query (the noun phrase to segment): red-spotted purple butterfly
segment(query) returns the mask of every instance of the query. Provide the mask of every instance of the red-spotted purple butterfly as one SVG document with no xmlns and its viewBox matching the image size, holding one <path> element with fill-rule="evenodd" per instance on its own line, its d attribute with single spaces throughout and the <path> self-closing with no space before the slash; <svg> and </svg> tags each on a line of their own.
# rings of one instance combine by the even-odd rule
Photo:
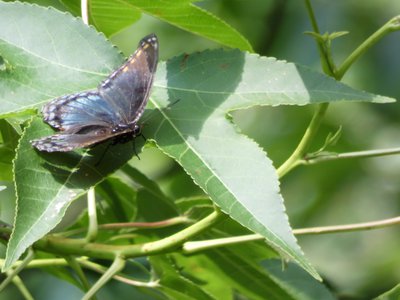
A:
<svg viewBox="0 0 400 300">
<path fill-rule="evenodd" d="M 30 141 L 32 145 L 41 151 L 52 152 L 66 152 L 79 148 L 92 146 L 110 139 L 118 142 L 119 139 L 124 140 L 140 135 L 140 127 L 137 123 L 143 112 L 148 100 L 158 61 L 158 40 L 154 33 L 143 38 L 139 43 L 138 49 L 129 58 L 124 64 L 99 85 L 96 90 L 63 96 L 55 99 L 44 106 L 42 110 L 44 121 L 61 132 L 61 133 Z"/>
</svg>

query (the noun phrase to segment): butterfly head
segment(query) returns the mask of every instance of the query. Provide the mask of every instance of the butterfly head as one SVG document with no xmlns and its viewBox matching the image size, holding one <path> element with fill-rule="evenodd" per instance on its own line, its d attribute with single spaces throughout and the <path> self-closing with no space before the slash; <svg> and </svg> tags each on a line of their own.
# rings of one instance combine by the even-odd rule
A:
<svg viewBox="0 0 400 300">
<path fill-rule="evenodd" d="M 158 46 L 158 40 L 157 36 L 153 33 L 143 38 L 139 43 L 139 48 L 141 48 L 145 49 L 148 47 L 152 47 L 157 50 Z"/>
</svg>

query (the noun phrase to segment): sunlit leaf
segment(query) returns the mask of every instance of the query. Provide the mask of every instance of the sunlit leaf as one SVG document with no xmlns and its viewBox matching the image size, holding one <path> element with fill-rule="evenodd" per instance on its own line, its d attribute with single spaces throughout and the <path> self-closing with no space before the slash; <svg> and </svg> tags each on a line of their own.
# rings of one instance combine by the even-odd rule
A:
<svg viewBox="0 0 400 300">
<path fill-rule="evenodd" d="M 304 257 L 291 231 L 279 189 L 279 184 L 275 169 L 263 150 L 253 141 L 239 133 L 228 117 L 230 111 L 260 105 L 303 105 L 316 103 L 344 101 L 389 102 L 393 99 L 354 90 L 323 75 L 297 65 L 242 52 L 217 50 L 176 57 L 159 65 L 147 112 L 154 111 L 154 116 L 143 129 L 145 136 L 156 143 L 161 150 L 176 160 L 221 210 L 250 230 L 264 236 L 267 242 L 285 257 L 293 260 L 317 278 L 317 274 Z M 0 3 L 0 51 L 16 68 L 14 73 L 0 73 L 0 96 L 4 101 L 0 102 L 0 114 L 5 115 L 20 112 L 39 106 L 54 96 L 96 87 L 111 67 L 122 60 L 118 52 L 107 43 L 104 38 L 74 18 L 56 11 L 28 5 Z M 125 144 L 113 145 L 105 154 L 106 145 L 101 145 L 88 152 L 80 151 L 63 154 L 38 153 L 31 147 L 29 140 L 53 133 L 51 129 L 36 118 L 26 130 L 20 142 L 14 166 L 18 203 L 18 212 L 12 237 L 9 243 L 6 266 L 10 266 L 30 245 L 51 230 L 61 219 L 69 203 L 126 162 L 134 154 L 131 145 Z M 14 34 L 15 30 L 27 39 L 15 39 Z M 169 110 L 164 108 L 177 100 L 181 100 Z M 23 27 L 18 21 L 24 15 Z M 28 79 L 23 72 L 31 72 Z M 137 139 L 138 148 L 143 142 Z"/>
<path fill-rule="evenodd" d="M 209 39 L 226 46 L 243 50 L 252 51 L 250 43 L 236 30 L 231 26 L 216 16 L 200 7 L 192 0 L 177 1 L 173 0 L 154 0 L 150 1 L 136 0 L 121 0 L 117 2 L 105 0 L 91 0 L 88 9 L 91 24 L 108 36 L 121 30 L 139 19 L 142 13 L 147 14 L 187 31 Z M 65 0 L 62 2 L 77 15 L 80 15 L 80 0 Z"/>
</svg>

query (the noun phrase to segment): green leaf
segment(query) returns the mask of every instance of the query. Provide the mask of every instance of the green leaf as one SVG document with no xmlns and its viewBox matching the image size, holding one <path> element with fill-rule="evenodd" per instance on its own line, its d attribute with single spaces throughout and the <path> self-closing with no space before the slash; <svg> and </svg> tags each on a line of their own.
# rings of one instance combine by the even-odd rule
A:
<svg viewBox="0 0 400 300">
<path fill-rule="evenodd" d="M 3 224 L 1 225 L 7 224 L 6 227 L 10 227 L 14 220 L 15 210 L 15 205 L 16 207 L 15 200 L 16 199 L 15 194 L 14 187 L 12 182 L 2 181 L 0 181 L 0 200 L 1 198 L 0 205 L 0 224 Z M 4 258 L 4 256 L 0 257 Z"/>
<path fill-rule="evenodd" d="M 88 10 L 90 19 L 89 23 L 95 26 L 100 31 L 109 36 L 116 33 L 129 26 L 140 19 L 141 15 L 140 11 L 134 7 L 114 1 L 104 0 L 93 0 L 88 2 Z M 80 0 L 69 0 L 61 2 L 76 15 L 80 16 L 81 12 L 80 8 L 81 2 Z"/>
<path fill-rule="evenodd" d="M 205 290 L 212 294 L 218 299 L 233 299 L 232 294 L 237 293 L 244 296 L 244 299 L 249 299 L 260 300 L 267 299 L 272 300 L 289 299 L 296 299 L 269 276 L 258 264 L 254 262 L 252 255 L 244 255 L 229 248 L 223 249 L 215 249 L 207 251 L 205 254 L 198 254 L 187 257 L 177 254 L 172 255 L 176 261 L 178 266 L 187 274 L 194 276 L 193 281 L 201 283 Z M 245 253 L 249 253 L 249 249 L 252 249 L 253 244 L 243 246 L 243 248 L 247 248 Z"/>
<path fill-rule="evenodd" d="M 154 0 L 150 2 L 145 0 L 121 0 L 122 3 L 129 7 L 134 7 L 154 17 L 167 22 L 182 29 L 204 37 L 226 46 L 243 50 L 252 51 L 252 48 L 248 41 L 239 33 L 233 28 L 222 20 L 213 15 L 209 12 L 193 4 L 194 0 L 185 0 L 181 1 L 169 0 Z"/>
<path fill-rule="evenodd" d="M 397 285 L 397 286 L 381 295 L 374 299 L 377 300 L 398 300 L 400 297 L 400 284 Z"/>
<path fill-rule="evenodd" d="M 32 123 L 26 130 L 21 138 L 14 163 L 17 200 L 17 214 L 14 225 L 14 230 L 9 241 L 5 268 L 9 267 L 30 245 L 54 228 L 61 220 L 70 202 L 86 192 L 88 188 L 103 180 L 106 176 L 124 164 L 134 153 L 130 144 L 116 144 L 112 151 L 107 151 L 107 145 L 102 145 L 87 153 L 70 152 L 61 155 L 54 153 L 37 153 L 30 144 L 30 139 L 45 135 L 51 134 L 52 130 L 44 125 L 40 119 L 35 118 Z M 105 156 L 99 161 L 103 155 Z"/>
<path fill-rule="evenodd" d="M 187 31 L 209 39 L 228 47 L 241 49 L 242 50 L 252 51 L 251 45 L 240 33 L 227 23 L 216 16 L 194 4 L 192 0 L 174 1 L 176 0 L 154 0 L 150 1 L 140 0 L 121 0 L 117 2 L 105 0 L 92 0 L 89 5 L 90 23 L 94 25 L 99 30 L 108 35 L 115 33 L 121 30 L 139 19 L 141 12 L 152 16 Z M 64 4 L 77 14 L 79 10 L 79 1 L 63 1 Z"/>
<path fill-rule="evenodd" d="M 286 257 L 293 259 L 312 274 L 319 277 L 305 259 L 291 232 L 279 190 L 279 185 L 276 172 L 266 155 L 259 146 L 245 136 L 239 134 L 226 117 L 228 111 L 259 105 L 280 105 L 284 104 L 301 105 L 316 103 L 354 100 L 359 101 L 386 102 L 392 99 L 354 90 L 330 78 L 296 65 L 235 51 L 226 51 L 218 50 L 177 57 L 159 66 L 151 103 L 159 112 L 158 119 L 146 128 L 145 135 L 153 138 L 162 150 L 177 161 L 193 178 L 222 210 L 244 226 L 266 237 L 268 243 Z M 166 111 L 161 109 L 177 99 L 182 99 L 172 108 Z"/>
<path fill-rule="evenodd" d="M 71 93 L 78 90 L 84 90 L 95 88 L 100 80 L 106 76 L 118 66 L 123 59 L 117 50 L 107 43 L 102 35 L 84 25 L 79 19 L 74 18 L 70 15 L 56 10 L 17 2 L 9 3 L 0 2 L 0 53 L 10 66 L 10 71 L 0 73 L 0 117 L 12 116 L 18 113 L 34 112 L 40 106 L 57 96 Z"/>
<path fill-rule="evenodd" d="M 137 204 L 139 212 L 137 221 L 145 221 L 147 222 L 158 221 L 173 217 L 174 217 L 178 214 L 177 209 L 173 201 L 164 194 L 156 183 L 148 178 L 138 170 L 132 167 L 127 163 L 121 170 L 132 180 L 137 184 L 138 184 L 142 187 L 138 189 Z"/>
<path fill-rule="evenodd" d="M 281 260 L 271 259 L 263 262 L 262 265 L 268 270 L 269 276 L 291 295 L 295 300 L 312 300 L 316 299 L 333 300 L 337 298 L 321 283 L 317 281 L 306 273 L 296 265 L 292 263 L 283 266 Z"/>
<path fill-rule="evenodd" d="M 0 180 L 9 181 L 13 181 L 12 166 L 12 161 L 15 155 L 15 149 L 19 140 L 19 136 L 14 127 L 5 120 L 0 120 L 0 132 L 2 144 L 0 146 Z"/>
<path fill-rule="evenodd" d="M 221 209 L 242 225 L 264 236 L 267 242 L 283 255 L 295 261 L 317 278 L 316 272 L 308 263 L 297 244 L 287 220 L 276 173 L 271 161 L 257 144 L 239 133 L 226 116 L 230 111 L 260 105 L 302 105 L 315 103 L 345 101 L 390 102 L 392 99 L 354 90 L 323 75 L 297 65 L 235 51 L 218 50 L 177 57 L 165 63 L 160 62 L 147 112 L 152 108 L 155 114 L 144 129 L 144 136 L 154 140 L 163 151 L 176 160 Z M 98 34 L 75 19 L 54 10 L 16 3 L 0 3 L 0 51 L 7 54 L 8 60 L 18 68 L 7 77 L 0 73 L 0 96 L 7 101 L 0 102 L 0 113 L 7 114 L 38 106 L 53 96 L 95 87 L 104 76 L 104 72 L 121 60 L 121 56 Z M 8 246 L 6 267 L 10 266 L 23 252 L 26 248 L 53 228 L 61 219 L 69 203 L 107 175 L 124 164 L 133 154 L 131 145 L 115 145 L 105 154 L 100 164 L 99 159 L 105 151 L 106 145 L 99 146 L 87 153 L 82 151 L 63 154 L 35 153 L 28 140 L 51 134 L 52 130 L 36 118 L 21 139 L 14 165 L 18 207 L 14 231 Z M 178 99 L 182 100 L 170 109 L 162 109 Z M 25 72 L 30 72 L 28 85 L 23 81 Z M 16 30 L 24 39 L 14 38 Z M 19 55 L 15 57 L 11 49 L 16 50 Z"/>
<path fill-rule="evenodd" d="M 105 222 L 109 223 L 116 222 L 131 222 L 135 219 L 137 211 L 136 206 L 136 200 L 137 192 L 129 185 L 119 178 L 110 176 L 96 187 L 96 191 L 100 194 L 107 204 L 108 208 L 107 210 L 109 213 Z"/>
<path fill-rule="evenodd" d="M 13 179 L 12 166 L 12 160 L 14 157 L 14 152 L 8 148 L 1 145 L 0 146 L 0 171 L 1 169 L 0 176 L 0 181 L 10 181 L 10 183 Z"/>
<path fill-rule="evenodd" d="M 157 289 L 161 291 L 165 294 L 171 299 L 185 300 L 194 299 L 192 300 L 199 299 L 210 300 L 215 298 L 210 295 L 205 291 L 200 287 L 202 286 L 193 282 L 180 274 L 178 268 L 170 256 L 155 256 L 148 258 L 153 268 L 153 270 L 158 279 L 158 284 Z"/>
</svg>

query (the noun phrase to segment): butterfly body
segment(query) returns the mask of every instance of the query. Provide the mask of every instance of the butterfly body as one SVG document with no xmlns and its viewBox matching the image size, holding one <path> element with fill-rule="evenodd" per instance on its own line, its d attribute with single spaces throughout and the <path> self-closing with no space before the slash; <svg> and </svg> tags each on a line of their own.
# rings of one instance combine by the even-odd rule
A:
<svg viewBox="0 0 400 300">
<path fill-rule="evenodd" d="M 94 90 L 60 97 L 55 99 L 43 107 L 42 112 L 44 121 L 61 132 L 57 134 L 31 141 L 32 145 L 41 151 L 52 152 L 65 152 L 84 147 L 89 147 L 108 140 L 121 141 L 140 135 L 140 127 L 137 123 L 143 112 L 148 100 L 158 61 L 158 41 L 156 36 L 152 34 L 142 39 L 136 51 L 120 68 L 115 71 Z"/>
</svg>

